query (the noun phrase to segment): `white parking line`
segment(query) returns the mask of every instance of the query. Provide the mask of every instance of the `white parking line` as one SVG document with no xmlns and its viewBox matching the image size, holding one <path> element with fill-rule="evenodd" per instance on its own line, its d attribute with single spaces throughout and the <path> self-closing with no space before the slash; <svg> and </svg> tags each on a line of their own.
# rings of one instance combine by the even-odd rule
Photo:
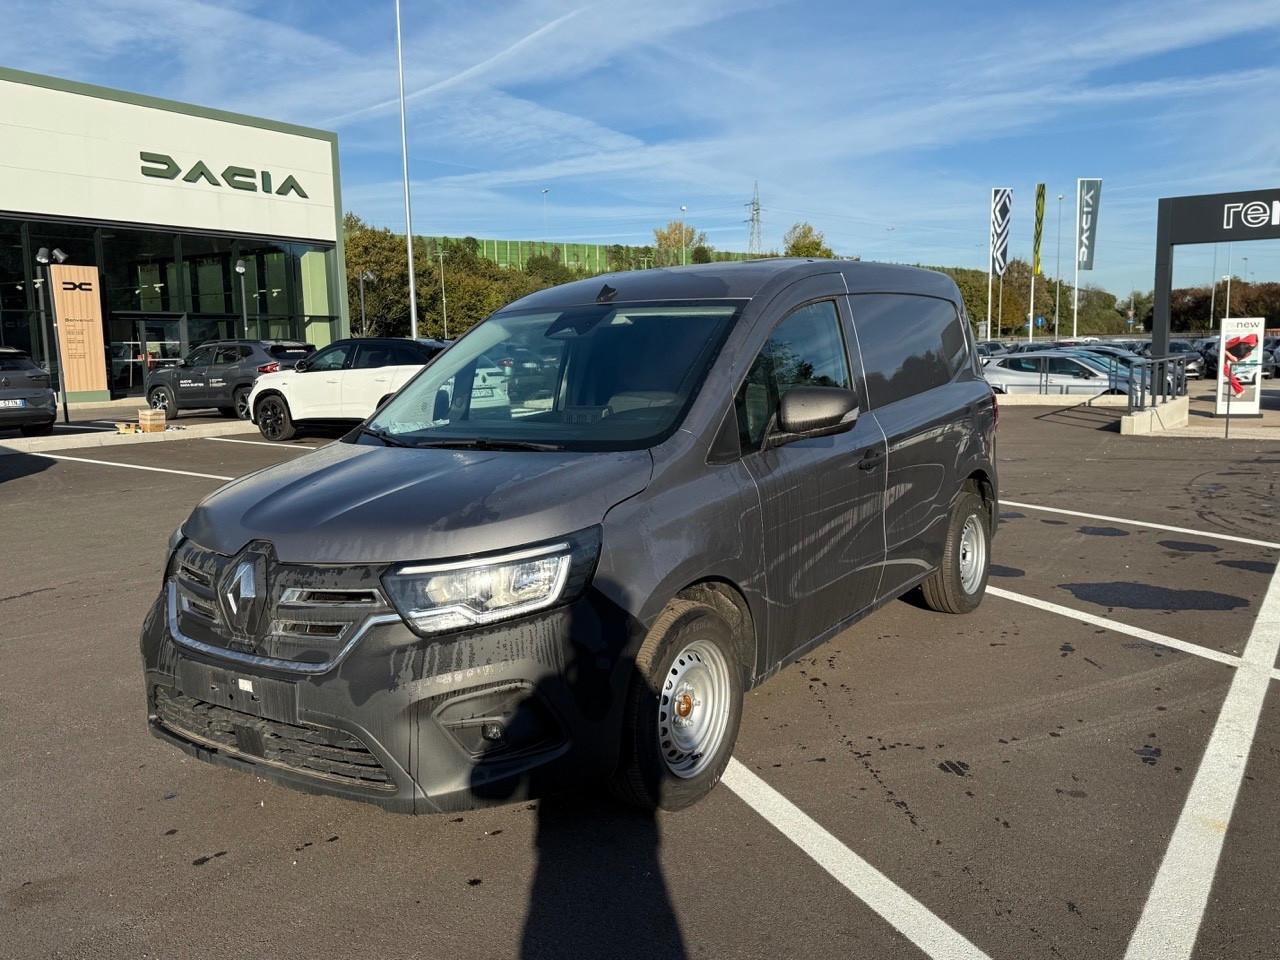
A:
<svg viewBox="0 0 1280 960">
<path fill-rule="evenodd" d="M 1034 510 L 1051 513 L 1161 530 L 1195 536 L 1280 550 L 1280 543 L 1182 527 L 1117 517 L 1044 506 L 1022 502 L 1000 499 L 1000 506 Z"/>
<path fill-rule="evenodd" d="M 197 472 L 132 464 L 62 455 L 45 453 L 34 453 L 30 455 L 50 459 L 116 467 L 146 471 L 226 481 L 232 480 L 236 477 L 209 474 Z"/>
<path fill-rule="evenodd" d="M 244 440 L 226 437 L 204 437 L 204 439 L 212 441 L 234 443 L 265 446 L 285 450 L 313 450 L 318 448 L 306 445 L 290 445 L 282 443 L 263 441 Z"/>
<path fill-rule="evenodd" d="M 1192 955 L 1247 762 L 1280 646 L 1280 572 L 1273 576 L 1182 811 L 1125 956 L 1127 960 L 1147 960 L 1155 957 L 1184 960 Z"/>
<path fill-rule="evenodd" d="M 846 888 L 928 956 L 937 960 L 991 960 L 988 956 L 940 918 L 840 841 L 734 757 L 725 771 L 722 782 L 733 792 Z"/>
</svg>

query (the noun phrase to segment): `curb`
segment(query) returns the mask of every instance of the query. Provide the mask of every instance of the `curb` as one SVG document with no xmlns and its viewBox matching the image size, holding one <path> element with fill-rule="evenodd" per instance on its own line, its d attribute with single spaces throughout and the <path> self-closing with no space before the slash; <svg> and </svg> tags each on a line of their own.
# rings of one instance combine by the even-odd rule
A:
<svg viewBox="0 0 1280 960">
<path fill-rule="evenodd" d="M 256 425 L 245 421 L 198 424 L 154 434 L 120 434 L 104 431 L 75 436 L 63 435 L 17 439 L 0 441 L 0 456 L 14 454 L 98 447 L 122 446 L 143 443 L 151 443 L 240 434 L 258 434 Z"/>
</svg>

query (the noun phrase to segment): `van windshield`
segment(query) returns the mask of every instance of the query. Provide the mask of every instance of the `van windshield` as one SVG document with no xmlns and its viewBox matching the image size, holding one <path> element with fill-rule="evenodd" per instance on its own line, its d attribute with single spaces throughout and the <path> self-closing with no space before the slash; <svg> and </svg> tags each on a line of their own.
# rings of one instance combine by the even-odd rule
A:
<svg viewBox="0 0 1280 960">
<path fill-rule="evenodd" d="M 521 449 L 606 450 L 641 449 L 662 441 L 676 429 L 698 391 L 740 308 L 736 303 L 698 302 L 649 304 L 595 304 L 561 309 L 499 313 L 477 326 L 413 379 L 368 423 L 362 435 L 391 445 Z"/>
</svg>

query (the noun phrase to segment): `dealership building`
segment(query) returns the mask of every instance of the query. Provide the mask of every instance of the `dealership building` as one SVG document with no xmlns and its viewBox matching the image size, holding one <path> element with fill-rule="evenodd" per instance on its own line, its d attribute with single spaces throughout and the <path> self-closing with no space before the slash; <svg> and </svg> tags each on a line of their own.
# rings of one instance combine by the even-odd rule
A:
<svg viewBox="0 0 1280 960">
<path fill-rule="evenodd" d="M 184 356 L 196 344 L 218 338 L 298 339 L 321 345 L 348 334 L 337 137 L 334 133 L 0 68 L 0 345 L 17 346 L 54 371 L 60 345 L 71 400 L 96 400 L 140 394 L 146 371 Z"/>
</svg>

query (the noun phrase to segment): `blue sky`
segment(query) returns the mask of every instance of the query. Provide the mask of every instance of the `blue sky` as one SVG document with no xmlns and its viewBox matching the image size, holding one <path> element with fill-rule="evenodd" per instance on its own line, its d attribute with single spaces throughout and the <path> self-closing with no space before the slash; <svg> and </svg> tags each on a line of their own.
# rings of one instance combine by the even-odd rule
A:
<svg viewBox="0 0 1280 960">
<path fill-rule="evenodd" d="M 1280 185 L 1280 3 L 1275 0 L 999 4 L 621 0 L 454 3 L 403 0 L 415 229 L 420 233 L 640 243 L 686 204 L 687 218 L 722 249 L 746 249 L 745 205 L 759 180 L 766 249 L 780 247 L 783 230 L 798 219 L 814 222 L 837 252 L 868 258 L 985 267 L 990 186 L 1014 187 L 1013 254 L 1029 255 L 1034 183 L 1049 184 L 1043 255 L 1048 272 L 1054 268 L 1056 194 L 1063 193 L 1065 260 L 1068 265 L 1075 178 L 1100 176 L 1104 181 L 1095 282 L 1119 293 L 1151 285 L 1156 197 Z M 392 0 L 228 2 L 129 0 L 5 0 L 7 29 L 0 36 L 0 64 L 339 131 L 345 206 L 374 223 L 403 229 Z M 1280 243 L 1259 242 L 1232 252 L 1249 257 L 1252 279 L 1280 279 Z M 1178 253 L 1175 283 L 1207 283 L 1213 269 L 1211 247 Z"/>
</svg>

